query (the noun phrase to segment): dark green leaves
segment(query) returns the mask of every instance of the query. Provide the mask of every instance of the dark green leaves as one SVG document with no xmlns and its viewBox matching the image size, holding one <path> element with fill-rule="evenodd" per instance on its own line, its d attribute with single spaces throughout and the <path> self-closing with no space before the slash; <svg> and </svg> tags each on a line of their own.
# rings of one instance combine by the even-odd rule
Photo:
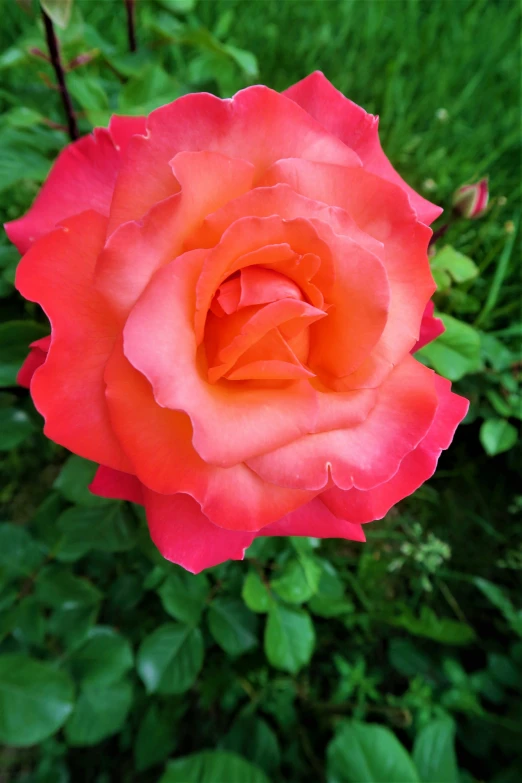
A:
<svg viewBox="0 0 522 783">
<path fill-rule="evenodd" d="M 455 726 L 451 719 L 439 719 L 431 722 L 422 729 L 416 737 L 413 752 L 413 759 L 417 767 L 422 783 L 459 783 L 459 776 L 454 746 Z"/>
<path fill-rule="evenodd" d="M 113 501 L 93 507 L 73 506 L 61 514 L 58 522 L 58 526 L 62 532 L 62 537 L 57 555 L 58 559 L 66 562 L 75 561 L 93 549 L 108 552 L 119 552 L 129 550 L 136 544 L 138 525 L 134 516 L 121 502 Z"/>
<path fill-rule="evenodd" d="M 34 426 L 28 415 L 24 410 L 8 407 L 0 407 L 0 451 L 9 451 L 15 448 L 23 442 L 34 430 Z"/>
<path fill-rule="evenodd" d="M 123 675 L 133 667 L 133 656 L 131 647 L 127 639 L 111 629 L 100 626 L 91 630 L 85 643 L 77 650 L 73 654 L 70 659 L 70 665 L 73 675 L 84 685 L 100 685 L 108 684 L 120 679 Z"/>
<path fill-rule="evenodd" d="M 236 657 L 252 649 L 258 645 L 257 632 L 258 622 L 257 617 L 248 610 L 240 600 L 232 599 L 215 599 L 210 608 L 208 615 L 209 629 L 217 643 L 231 656 Z"/>
<path fill-rule="evenodd" d="M 203 640 L 199 629 L 179 624 L 170 623 L 159 627 L 155 631 L 145 638 L 140 647 L 137 658 L 137 670 L 146 688 L 149 693 L 172 694 L 182 693 L 189 689 L 194 683 L 202 666 L 204 653 Z"/>
<path fill-rule="evenodd" d="M 515 445 L 518 439 L 519 433 L 517 428 L 504 419 L 492 418 L 483 422 L 480 431 L 480 440 L 486 452 L 489 456 L 493 456 L 509 450 Z"/>
<path fill-rule="evenodd" d="M 105 684 L 85 684 L 81 690 L 72 715 L 65 727 L 65 733 L 68 743 L 72 746 L 91 746 L 116 733 L 122 728 L 132 703 L 132 685 L 126 680 Z"/>
<path fill-rule="evenodd" d="M 305 610 L 297 609 L 279 604 L 273 604 L 269 612 L 265 633 L 264 645 L 267 658 L 274 667 L 295 674 L 305 665 L 309 662 L 313 652 L 315 641 L 315 633 L 313 624 L 309 615 Z"/>
<path fill-rule="evenodd" d="M 343 723 L 338 727 L 335 738 L 328 746 L 328 783 L 419 783 L 420 779 L 413 763 L 405 749 L 389 729 L 382 726 L 366 724 L 354 721 Z"/>
<path fill-rule="evenodd" d="M 290 559 L 285 565 L 282 574 L 275 579 L 271 581 L 271 587 L 284 601 L 294 604 L 300 604 L 309 600 L 317 591 L 321 574 L 321 568 L 313 557 L 303 554 L 298 558 Z"/>
<path fill-rule="evenodd" d="M 12 654 L 0 656 L 0 742 L 15 746 L 26 746 L 38 743 L 55 733 L 65 722 L 73 709 L 74 688 L 72 682 L 66 673 L 58 670 L 51 664 L 37 661 L 23 655 Z"/>
<path fill-rule="evenodd" d="M 198 625 L 209 591 L 209 583 L 207 577 L 203 574 L 196 575 L 190 574 L 176 566 L 158 590 L 161 601 L 166 612 L 176 619 L 189 625 Z"/>
<path fill-rule="evenodd" d="M 167 770 L 158 783 L 219 783 L 268 783 L 268 779 L 260 769 L 233 753 L 222 751 L 205 751 L 169 763 Z"/>
<path fill-rule="evenodd" d="M 40 324 L 29 321 L 8 321 L 0 324 L 0 387 L 15 386 L 17 373 L 29 352 L 29 344 L 49 333 L 49 328 Z"/>
</svg>

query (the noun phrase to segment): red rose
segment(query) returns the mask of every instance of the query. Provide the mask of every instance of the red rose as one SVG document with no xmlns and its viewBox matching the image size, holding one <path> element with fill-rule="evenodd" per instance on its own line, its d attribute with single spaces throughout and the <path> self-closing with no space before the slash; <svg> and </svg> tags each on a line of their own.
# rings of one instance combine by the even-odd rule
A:
<svg viewBox="0 0 522 783">
<path fill-rule="evenodd" d="M 378 142 L 377 119 L 345 98 L 318 72 L 281 94 L 262 86 L 248 88 L 227 101 L 205 94 L 187 95 L 143 118 L 114 117 L 108 130 L 101 129 L 64 149 L 28 215 L 7 225 L 8 235 L 24 254 L 16 277 L 19 291 L 44 309 L 53 327 L 50 347 L 39 341 L 21 375 L 22 382 L 38 364 L 30 389 L 49 438 L 100 465 L 92 491 L 145 504 L 152 538 L 165 557 L 195 572 L 230 558 L 239 559 L 256 535 L 304 535 L 364 540 L 361 524 L 384 516 L 391 506 L 421 485 L 434 471 L 441 450 L 448 447 L 468 402 L 450 392 L 450 385 L 409 355 L 423 330 L 424 341 L 438 331 L 427 305 L 435 288 L 427 261 L 428 225 L 441 212 L 406 185 L 389 163 Z"/>
</svg>

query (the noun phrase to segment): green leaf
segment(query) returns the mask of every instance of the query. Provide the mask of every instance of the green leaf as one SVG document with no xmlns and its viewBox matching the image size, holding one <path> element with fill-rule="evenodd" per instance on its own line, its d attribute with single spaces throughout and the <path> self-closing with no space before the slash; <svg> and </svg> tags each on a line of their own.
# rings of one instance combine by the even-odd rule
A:
<svg viewBox="0 0 522 783">
<path fill-rule="evenodd" d="M 131 683 L 124 680 L 107 684 L 85 684 L 82 688 L 73 713 L 65 726 L 65 734 L 68 744 L 76 747 L 97 745 L 100 741 L 117 733 L 123 726 L 133 701 L 133 691 Z"/>
<path fill-rule="evenodd" d="M 109 110 L 109 102 L 108 97 L 100 83 L 99 79 L 93 77 L 89 77 L 84 74 L 70 73 L 67 78 L 67 82 L 70 93 L 83 110 L 84 110 L 88 120 L 93 126 L 108 124 L 111 114 Z"/>
<path fill-rule="evenodd" d="M 53 485 L 53 487 L 59 491 L 62 496 L 72 503 L 84 506 L 90 506 L 94 507 L 99 506 L 106 505 L 111 502 L 105 498 L 100 497 L 90 492 L 88 488 L 94 478 L 98 465 L 75 455 L 71 455 L 66 461 Z"/>
<path fill-rule="evenodd" d="M 496 585 L 480 577 L 474 577 L 473 582 L 495 607 L 500 610 L 513 631 L 518 635 L 522 637 L 522 610 L 516 610 L 510 599 L 502 589 Z"/>
<path fill-rule="evenodd" d="M 165 611 L 176 619 L 188 625 L 198 625 L 209 593 L 209 583 L 207 577 L 203 574 L 193 575 L 177 567 L 169 575 L 158 591 Z"/>
<path fill-rule="evenodd" d="M 17 386 L 16 377 L 21 366 L 29 352 L 29 344 L 49 333 L 49 328 L 35 322 L 25 321 L 8 321 L 0 324 L 0 387 Z M 2 157 L 7 154 L 4 149 Z"/>
<path fill-rule="evenodd" d="M 410 756 L 392 732 L 387 727 L 353 721 L 341 723 L 334 738 L 329 744 L 327 750 L 327 775 L 328 783 L 419 783 L 419 777 Z"/>
<path fill-rule="evenodd" d="M 231 598 L 220 598 L 213 601 L 208 614 L 208 622 L 210 631 L 213 637 L 223 650 L 231 656 L 236 657 L 258 646 L 257 632 L 258 628 L 258 620 L 239 599 Z"/>
<path fill-rule="evenodd" d="M 494 456 L 509 450 L 515 445 L 518 439 L 518 430 L 505 419 L 499 419 L 495 418 L 484 421 L 481 426 L 479 435 L 481 443 L 484 449 L 489 456 Z"/>
<path fill-rule="evenodd" d="M 440 718 L 432 721 L 423 728 L 416 737 L 413 750 L 413 760 L 417 768 L 422 783 L 459 783 L 459 776 L 455 751 L 455 724 L 450 718 Z"/>
<path fill-rule="evenodd" d="M 158 783 L 269 783 L 268 779 L 261 770 L 234 753 L 222 751 L 204 751 L 170 762 L 165 773 Z"/>
<path fill-rule="evenodd" d="M 443 290 L 448 288 L 451 284 L 451 278 L 457 283 L 465 282 L 474 278 L 478 275 L 478 268 L 470 258 L 457 251 L 452 247 L 448 245 L 434 255 L 430 262 L 432 272 L 438 288 Z"/>
<path fill-rule="evenodd" d="M 432 609 L 425 605 L 421 609 L 420 617 L 416 617 L 408 607 L 402 613 L 394 617 L 383 616 L 383 620 L 395 626 L 404 628 L 415 635 L 432 639 L 440 643 L 460 645 L 469 643 L 475 639 L 475 632 L 470 626 L 463 622 L 446 618 L 439 618 Z"/>
<path fill-rule="evenodd" d="M 315 633 L 312 621 L 308 613 L 304 610 L 273 603 L 270 609 L 266 626 L 264 643 L 266 656 L 273 666 L 284 671 L 295 674 L 310 661 L 315 643 Z"/>
<path fill-rule="evenodd" d="M 0 576 L 6 579 L 31 575 L 43 561 L 44 555 L 40 546 L 23 527 L 9 523 L 1 523 L 0 528 Z"/>
<path fill-rule="evenodd" d="M 222 745 L 224 749 L 236 752 L 261 768 L 270 774 L 280 766 L 280 751 L 277 737 L 267 723 L 262 719 L 255 716 L 248 716 L 240 715 L 237 719 L 228 733 L 223 740 Z"/>
<path fill-rule="evenodd" d="M 34 430 L 34 425 L 25 411 L 13 408 L 0 408 L 0 451 L 9 451 L 15 448 L 23 442 Z"/>
<path fill-rule="evenodd" d="M 267 586 L 262 581 L 258 573 L 254 570 L 250 570 L 244 582 L 242 590 L 242 597 L 247 607 L 252 611 L 258 613 L 263 613 L 268 612 L 271 602 L 271 597 Z"/>
<path fill-rule="evenodd" d="M 169 711 L 165 709 L 161 710 L 157 704 L 152 704 L 145 714 L 139 726 L 134 747 L 134 753 L 137 770 L 141 772 L 165 760 L 172 752 L 176 746 L 175 727 Z"/>
<path fill-rule="evenodd" d="M 133 667 L 133 658 L 132 649 L 127 639 L 109 628 L 100 626 L 92 629 L 85 643 L 70 656 L 70 665 L 72 673 L 83 685 L 100 685 L 109 684 L 122 678 L 125 673 Z"/>
<path fill-rule="evenodd" d="M 148 693 L 173 694 L 182 693 L 188 690 L 194 683 L 202 666 L 204 654 L 203 640 L 199 629 L 179 624 L 170 623 L 161 626 L 143 640 L 137 656 L 137 670 L 146 688 Z"/>
<path fill-rule="evenodd" d="M 58 608 L 65 604 L 69 609 L 84 606 L 91 606 L 101 601 L 102 593 L 87 580 L 75 576 L 70 572 L 55 565 L 51 565 L 42 570 L 38 576 L 35 587 L 35 595 L 42 604 L 49 607 Z"/>
<path fill-rule="evenodd" d="M 390 663 L 399 673 L 406 677 L 414 677 L 420 674 L 425 678 L 429 678 L 433 668 L 430 659 L 424 653 L 417 649 L 410 639 L 392 638 L 390 642 L 388 655 Z"/>
<path fill-rule="evenodd" d="M 303 554 L 299 558 L 291 559 L 285 564 L 283 572 L 281 576 L 271 581 L 271 587 L 284 601 L 291 603 L 300 604 L 310 599 L 317 591 L 321 574 L 321 567 L 314 558 Z"/>
<path fill-rule="evenodd" d="M 0 741 L 8 745 L 20 747 L 32 745 L 40 742 L 55 733 L 65 722 L 73 709 L 74 697 L 73 683 L 66 673 L 57 670 L 49 664 L 34 660 L 24 655 L 11 654 L 0 656 Z"/>
<path fill-rule="evenodd" d="M 56 25 L 65 30 L 69 22 L 73 5 L 73 0 L 39 0 L 42 6 L 47 14 Z"/>
<path fill-rule="evenodd" d="M 92 549 L 108 552 L 118 552 L 130 550 L 136 543 L 138 532 L 136 520 L 120 501 L 111 501 L 101 506 L 92 507 L 72 507 L 61 514 L 58 520 L 58 526 L 63 532 L 63 537 L 60 548 L 57 553 L 57 559 L 65 562 L 76 561 Z"/>
<path fill-rule="evenodd" d="M 416 355 L 426 359 L 437 372 L 453 381 L 457 381 L 467 374 L 477 371 L 480 367 L 480 340 L 479 333 L 470 325 L 445 314 L 438 314 L 444 324 L 446 331 L 433 342 L 422 348 Z"/>
<path fill-rule="evenodd" d="M 334 567 L 327 560 L 320 560 L 322 569 L 318 589 L 308 605 L 311 612 L 321 617 L 330 618 L 353 612 L 354 608 L 353 602 L 345 596 L 345 588 Z"/>
</svg>

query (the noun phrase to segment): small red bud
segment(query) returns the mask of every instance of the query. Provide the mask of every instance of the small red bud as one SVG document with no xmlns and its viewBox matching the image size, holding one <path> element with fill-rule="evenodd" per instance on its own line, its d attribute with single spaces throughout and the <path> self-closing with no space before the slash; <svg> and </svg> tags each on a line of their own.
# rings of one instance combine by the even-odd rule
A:
<svg viewBox="0 0 522 783">
<path fill-rule="evenodd" d="M 456 190 L 453 197 L 453 204 L 455 211 L 464 217 L 470 219 L 476 219 L 482 216 L 485 212 L 487 208 L 489 197 L 488 179 L 484 178 L 476 183 L 464 185 Z"/>
</svg>

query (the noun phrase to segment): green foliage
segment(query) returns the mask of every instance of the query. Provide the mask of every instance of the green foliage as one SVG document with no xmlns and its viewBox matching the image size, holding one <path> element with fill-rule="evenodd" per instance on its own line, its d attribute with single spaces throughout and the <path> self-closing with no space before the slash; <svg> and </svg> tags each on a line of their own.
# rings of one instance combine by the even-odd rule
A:
<svg viewBox="0 0 522 783">
<path fill-rule="evenodd" d="M 266 0 L 151 0 L 135 3 L 138 52 L 127 51 L 125 2 L 44 1 L 54 23 L 81 134 L 107 122 L 113 112 L 140 114 L 193 90 L 208 90 L 226 97 L 256 80 L 281 90 L 319 67 L 344 93 L 379 116 L 383 147 L 406 180 L 447 211 L 434 228 L 445 225 L 455 187 L 489 173 L 491 195 L 489 211 L 479 221 L 454 220 L 431 252 L 437 314 L 445 321 L 446 333 L 416 356 L 454 381 L 454 390 L 471 400 L 470 413 L 432 480 L 380 522 L 366 527 L 368 543 L 258 538 L 247 552 L 246 562 L 225 564 L 196 577 L 162 560 L 150 542 L 141 508 L 93 496 L 88 490 L 96 466 L 45 440 L 39 415 L 15 380 L 30 343 L 50 332 L 45 316 L 13 292 L 18 251 L 0 238 L 0 457 L 0 744 L 0 777 L 20 783 L 192 783 L 299 783 L 306 780 L 335 782 L 514 783 L 521 780 L 522 628 L 519 587 L 522 564 L 522 495 L 520 490 L 521 350 L 519 247 L 515 217 L 520 205 L 518 98 L 519 10 L 482 0 L 447 3 Z M 15 220 L 31 204 L 54 159 L 67 141 L 64 113 L 46 51 L 39 2 L 6 3 L 0 23 L 0 207 L 3 221 Z M 492 104 L 503 108 L 488 121 Z"/>
</svg>

